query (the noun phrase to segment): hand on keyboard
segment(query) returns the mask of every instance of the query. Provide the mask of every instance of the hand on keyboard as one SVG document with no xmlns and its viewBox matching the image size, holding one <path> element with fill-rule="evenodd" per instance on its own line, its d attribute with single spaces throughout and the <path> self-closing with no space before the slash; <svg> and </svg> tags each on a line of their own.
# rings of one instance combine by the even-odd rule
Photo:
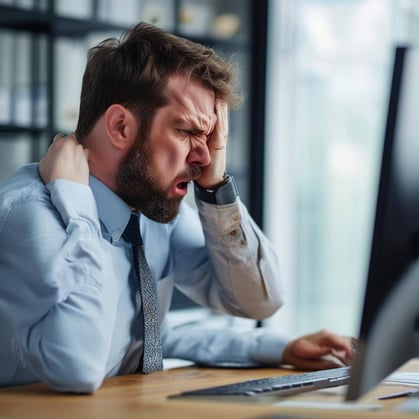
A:
<svg viewBox="0 0 419 419">
<path fill-rule="evenodd" d="M 351 364 L 354 355 L 356 340 L 353 338 L 340 336 L 323 330 L 316 333 L 303 336 L 289 342 L 284 351 L 282 359 L 282 364 L 286 364 L 291 365 L 298 369 L 311 370 L 320 370 L 340 367 Z"/>
</svg>

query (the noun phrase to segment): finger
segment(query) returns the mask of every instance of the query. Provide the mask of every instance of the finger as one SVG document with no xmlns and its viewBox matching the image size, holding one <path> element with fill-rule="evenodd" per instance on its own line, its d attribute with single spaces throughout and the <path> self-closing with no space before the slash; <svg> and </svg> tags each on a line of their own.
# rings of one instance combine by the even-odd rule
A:
<svg viewBox="0 0 419 419">
<path fill-rule="evenodd" d="M 349 365 L 352 361 L 352 356 L 343 351 L 333 351 L 332 354 L 332 356 L 339 360 L 341 362 L 345 365 Z"/>
<path fill-rule="evenodd" d="M 65 135 L 61 133 L 59 133 L 55 135 L 53 139 L 53 143 L 54 142 L 65 137 Z"/>
<path fill-rule="evenodd" d="M 328 332 L 324 332 L 324 333 L 319 343 L 323 346 L 327 346 L 335 350 L 345 351 L 348 355 L 352 354 L 353 348 L 352 339 L 347 337 L 332 334 Z"/>
<path fill-rule="evenodd" d="M 333 359 L 333 357 L 327 357 L 323 358 L 303 359 L 294 360 L 293 364 L 292 364 L 295 368 L 305 370 L 322 370 L 327 369 L 338 368 L 343 366 L 339 360 Z"/>
<path fill-rule="evenodd" d="M 307 339 L 298 339 L 293 342 L 291 347 L 293 355 L 302 357 L 311 358 L 317 358 L 332 353 L 333 348 L 327 345 L 320 345 Z"/>
<path fill-rule="evenodd" d="M 352 361 L 356 351 L 356 339 L 349 337 L 341 337 L 343 338 L 338 338 L 331 344 L 334 345 L 332 352 L 334 356 L 342 361 L 345 365 L 349 365 Z"/>
<path fill-rule="evenodd" d="M 357 350 L 358 342 L 357 338 L 352 337 L 347 338 L 349 339 L 351 346 L 353 354 L 355 354 Z"/>
<path fill-rule="evenodd" d="M 218 106 L 220 110 L 220 116 L 222 120 L 222 125 L 224 129 L 223 132 L 223 138 L 227 141 L 229 130 L 228 111 L 228 106 L 226 102 L 219 102 Z"/>
<path fill-rule="evenodd" d="M 218 140 L 217 148 L 225 148 L 228 136 L 228 104 L 223 101 L 217 100 L 216 102 L 215 109 L 217 118 L 217 122 Z"/>
</svg>

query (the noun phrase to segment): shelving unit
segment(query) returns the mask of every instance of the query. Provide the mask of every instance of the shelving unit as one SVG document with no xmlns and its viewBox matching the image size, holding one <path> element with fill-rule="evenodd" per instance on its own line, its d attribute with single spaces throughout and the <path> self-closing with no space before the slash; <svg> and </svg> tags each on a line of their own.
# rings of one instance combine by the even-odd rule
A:
<svg viewBox="0 0 419 419">
<path fill-rule="evenodd" d="M 27 8 L 0 4 L 0 162 L 0 178 L 7 176 L 14 167 L 6 160 L 13 154 L 12 161 L 16 160 L 16 166 L 39 159 L 44 153 L 50 141 L 58 131 L 62 131 L 57 121 L 56 111 L 59 104 L 56 95 L 58 77 L 55 59 L 57 39 L 80 40 L 92 33 L 103 32 L 121 33 L 127 26 L 101 22 L 95 19 L 83 20 L 56 14 L 54 1 L 32 0 L 33 8 Z M 17 156 L 14 152 L 12 143 L 18 140 L 27 143 L 25 156 Z"/>
<path fill-rule="evenodd" d="M 78 109 L 78 100 L 87 49 L 97 42 L 109 36 L 118 36 L 128 27 L 140 20 L 148 21 L 174 33 L 212 47 L 220 54 L 233 55 L 240 65 L 240 79 L 246 98 L 244 106 L 230 115 L 230 126 L 228 171 L 235 177 L 239 187 L 241 198 L 258 224 L 263 227 L 263 187 L 264 127 L 267 0 L 125 0 L 124 7 L 129 10 L 125 16 L 120 14 L 121 3 L 116 0 L 17 0 L 0 0 L 0 179 L 8 175 L 18 167 L 30 161 L 37 161 L 45 152 L 56 132 L 69 132 L 75 129 Z M 74 7 L 70 14 L 62 10 L 69 7 Z M 111 10 L 116 4 L 119 8 L 116 13 Z M 15 80 L 24 77 L 20 85 Z"/>
</svg>

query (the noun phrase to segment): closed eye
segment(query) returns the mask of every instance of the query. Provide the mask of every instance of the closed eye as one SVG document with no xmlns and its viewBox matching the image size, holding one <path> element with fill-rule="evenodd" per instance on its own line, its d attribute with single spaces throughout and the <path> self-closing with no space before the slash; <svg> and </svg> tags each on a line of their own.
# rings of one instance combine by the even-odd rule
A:
<svg viewBox="0 0 419 419">
<path fill-rule="evenodd" d="M 195 129 L 191 129 L 187 130 L 183 129 L 178 129 L 178 131 L 183 139 L 187 137 L 195 139 L 206 142 L 208 141 L 209 135 L 205 132 L 201 130 Z"/>
<path fill-rule="evenodd" d="M 187 130 L 181 129 L 177 129 L 177 131 L 182 138 L 190 136 L 190 132 Z"/>
</svg>

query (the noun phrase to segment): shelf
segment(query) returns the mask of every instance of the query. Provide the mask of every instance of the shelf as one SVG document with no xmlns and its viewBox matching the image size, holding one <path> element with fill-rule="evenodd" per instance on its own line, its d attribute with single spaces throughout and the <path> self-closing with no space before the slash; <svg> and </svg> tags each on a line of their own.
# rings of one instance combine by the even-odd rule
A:
<svg viewBox="0 0 419 419">
<path fill-rule="evenodd" d="M 5 28 L 20 30 L 29 30 L 33 32 L 47 32 L 49 27 L 48 21 L 48 17 L 44 13 L 33 11 L 21 10 L 10 7 L 4 6 L 0 6 L 0 27 Z"/>
<path fill-rule="evenodd" d="M 46 127 L 38 127 L 24 126 L 9 124 L 0 124 L 0 133 L 16 134 L 16 135 L 24 133 L 35 134 L 40 134 L 46 131 Z"/>
<path fill-rule="evenodd" d="M 80 37 L 92 32 L 99 31 L 112 31 L 121 32 L 126 30 L 126 26 L 118 25 L 103 21 L 93 20 L 85 20 L 68 17 L 59 16 L 39 11 L 25 10 L 21 10 L 5 6 L 0 6 L 0 27 L 17 30 L 22 30 L 35 33 L 49 33 L 60 36 L 73 36 Z"/>
</svg>

